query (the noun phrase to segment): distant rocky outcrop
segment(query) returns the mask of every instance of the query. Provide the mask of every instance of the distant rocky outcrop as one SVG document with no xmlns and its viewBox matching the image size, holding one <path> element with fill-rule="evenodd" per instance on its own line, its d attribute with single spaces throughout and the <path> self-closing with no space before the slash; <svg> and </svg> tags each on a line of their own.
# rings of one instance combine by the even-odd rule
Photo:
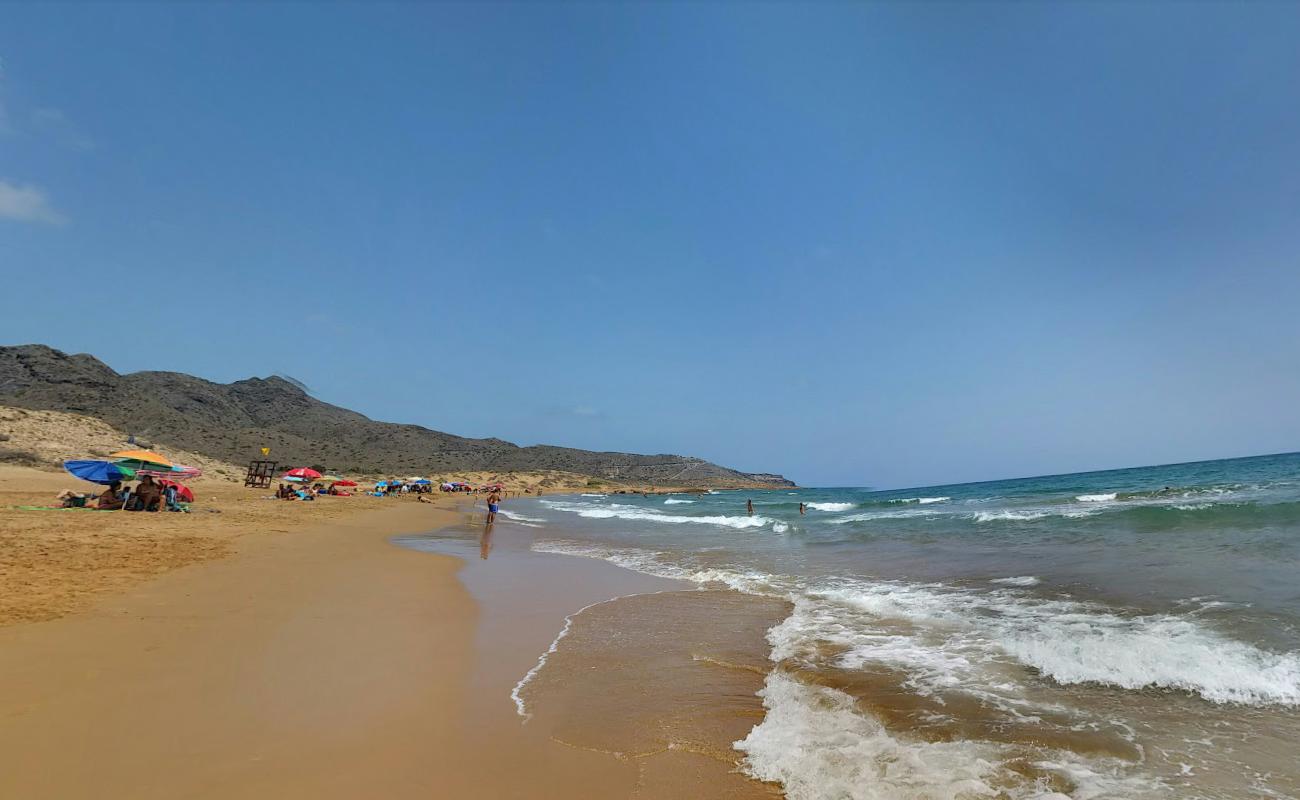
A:
<svg viewBox="0 0 1300 800">
<path fill-rule="evenodd" d="M 181 373 L 147 371 L 121 375 L 91 355 L 69 355 L 44 345 L 0 346 L 0 404 L 33 409 L 71 412 L 97 418 L 140 437 L 221 460 L 242 463 L 258 456 L 260 447 L 269 447 L 280 463 L 324 465 L 331 469 L 368 474 L 387 472 L 397 474 L 464 471 L 561 470 L 616 481 L 672 485 L 745 486 L 793 486 L 781 475 L 744 473 L 689 456 L 598 452 L 544 445 L 521 447 L 499 439 L 469 439 L 413 425 L 377 422 L 361 414 L 314 399 L 295 384 L 279 377 L 253 378 L 221 385 Z"/>
</svg>

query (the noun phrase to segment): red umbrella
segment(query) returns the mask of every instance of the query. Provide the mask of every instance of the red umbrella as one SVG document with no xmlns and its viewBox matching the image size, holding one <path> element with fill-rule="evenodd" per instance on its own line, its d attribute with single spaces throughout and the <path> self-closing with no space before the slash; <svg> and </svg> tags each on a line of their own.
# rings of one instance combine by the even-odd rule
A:
<svg viewBox="0 0 1300 800">
<path fill-rule="evenodd" d="M 192 490 L 188 487 L 171 480 L 165 479 L 159 479 L 158 482 L 164 487 L 174 487 L 179 500 L 186 502 L 194 502 L 194 496 Z"/>
<path fill-rule="evenodd" d="M 309 468 L 304 467 L 291 470 L 285 473 L 282 477 L 287 478 L 298 478 L 310 480 L 320 478 L 322 474 Z"/>
<path fill-rule="evenodd" d="M 335 481 L 332 485 L 336 486 L 347 487 L 354 487 L 358 485 L 356 482 L 349 480 L 338 480 L 340 481 Z"/>
</svg>

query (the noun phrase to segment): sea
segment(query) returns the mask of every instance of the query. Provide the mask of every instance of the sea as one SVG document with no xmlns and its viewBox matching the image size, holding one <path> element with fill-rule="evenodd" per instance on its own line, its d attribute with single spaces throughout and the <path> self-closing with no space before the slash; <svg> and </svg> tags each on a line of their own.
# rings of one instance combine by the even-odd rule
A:
<svg viewBox="0 0 1300 800">
<path fill-rule="evenodd" d="M 562 655 L 568 654 L 570 675 L 611 675 L 616 655 L 630 670 L 680 648 L 689 660 L 746 676 L 736 686 L 761 712 L 736 710 L 723 742 L 740 771 L 795 798 L 1300 798 L 1300 453 L 888 491 L 842 488 L 637 495 L 592 493 L 508 501 L 501 524 L 526 528 L 532 550 L 609 561 L 635 571 L 688 582 L 689 592 L 628 607 L 633 620 L 608 610 L 596 629 L 572 617 L 547 659 L 516 688 L 521 714 L 564 691 Z M 696 707 L 697 727 L 728 712 L 708 707 L 717 687 L 691 690 L 656 667 L 632 690 L 663 717 L 656 691 Z M 634 750 L 634 737 L 679 723 L 649 716 L 624 732 Z M 653 630 L 654 641 L 637 641 L 641 629 Z"/>
</svg>

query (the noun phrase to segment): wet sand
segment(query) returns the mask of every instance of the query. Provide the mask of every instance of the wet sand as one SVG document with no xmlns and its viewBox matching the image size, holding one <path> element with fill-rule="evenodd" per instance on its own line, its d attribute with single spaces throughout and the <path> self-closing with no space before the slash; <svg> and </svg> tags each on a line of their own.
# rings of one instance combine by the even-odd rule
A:
<svg viewBox="0 0 1300 800">
<path fill-rule="evenodd" d="M 474 667 L 466 700 L 467 734 L 530 753 L 549 752 L 542 744 L 595 757 L 619 768 L 620 784 L 589 795 L 576 790 L 575 797 L 682 798 L 770 798 L 782 796 L 774 787 L 746 777 L 737 770 L 740 754 L 731 746 L 763 718 L 758 692 L 768 668 L 765 630 L 789 613 L 784 601 L 760 601 L 731 592 L 698 591 L 691 583 L 643 575 L 603 561 L 530 551 L 536 529 L 504 521 L 496 525 L 484 548 L 481 524 L 398 540 L 405 546 L 461 558 L 466 564 L 458 576 L 478 605 L 480 617 L 474 644 Z"/>
</svg>

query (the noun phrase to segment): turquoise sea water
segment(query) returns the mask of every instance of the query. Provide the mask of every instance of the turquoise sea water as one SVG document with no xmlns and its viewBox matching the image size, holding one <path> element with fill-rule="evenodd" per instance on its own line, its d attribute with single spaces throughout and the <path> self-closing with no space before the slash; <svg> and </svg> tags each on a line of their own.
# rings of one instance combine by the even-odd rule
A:
<svg viewBox="0 0 1300 800">
<path fill-rule="evenodd" d="M 639 571 L 691 580 L 703 589 L 788 598 L 794 610 L 767 633 L 772 668 L 763 693 L 767 717 L 737 746 L 751 775 L 781 782 L 792 797 L 1300 797 L 1300 453 L 893 491 L 814 489 L 662 496 L 586 495 L 509 503 L 506 523 L 534 528 L 534 549 L 610 560 Z"/>
</svg>

